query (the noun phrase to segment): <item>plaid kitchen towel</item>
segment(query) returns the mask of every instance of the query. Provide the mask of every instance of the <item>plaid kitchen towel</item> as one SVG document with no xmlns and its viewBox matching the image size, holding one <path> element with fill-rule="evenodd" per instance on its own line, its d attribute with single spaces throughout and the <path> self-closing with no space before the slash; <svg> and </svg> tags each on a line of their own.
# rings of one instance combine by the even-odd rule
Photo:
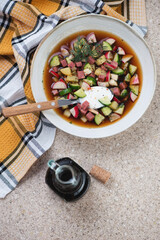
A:
<svg viewBox="0 0 160 240">
<path fill-rule="evenodd" d="M 122 1 L 114 0 L 109 0 L 104 2 L 100 0 L 25 0 L 21 1 L 5 0 L 1 0 L 0 3 L 0 108 L 30 103 L 34 102 L 30 84 L 30 66 L 34 52 L 37 46 L 46 34 L 56 26 L 60 20 L 64 20 L 80 14 L 89 13 L 106 14 L 120 19 L 128 24 L 138 31 L 141 36 L 145 36 L 146 30 L 145 0 L 126 0 Z M 4 197 L 15 188 L 17 184 L 26 173 L 31 166 L 45 151 L 49 149 L 53 142 L 55 135 L 55 127 L 40 113 L 28 114 L 12 117 L 6 119 L 0 114 L 0 198 Z"/>
</svg>

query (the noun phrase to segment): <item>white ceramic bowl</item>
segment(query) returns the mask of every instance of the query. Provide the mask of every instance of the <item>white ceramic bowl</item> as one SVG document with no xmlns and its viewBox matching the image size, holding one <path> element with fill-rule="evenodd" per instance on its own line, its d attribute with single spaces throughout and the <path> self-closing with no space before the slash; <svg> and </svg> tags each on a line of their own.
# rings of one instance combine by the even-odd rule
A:
<svg viewBox="0 0 160 240">
<path fill-rule="evenodd" d="M 71 19 L 64 22 L 59 25 L 48 34 L 41 43 L 38 48 L 36 52 L 32 63 L 31 74 L 31 85 L 34 97 L 37 102 L 44 101 L 48 100 L 47 99 L 44 92 L 42 80 L 43 78 L 43 71 L 45 63 L 50 53 L 57 43 L 68 36 L 79 31 L 88 30 L 100 30 L 110 32 L 120 37 L 126 41 L 133 49 L 136 53 L 140 61 L 142 69 L 143 75 L 143 81 L 142 90 L 139 98 L 135 105 L 129 113 L 120 120 L 108 126 L 103 127 L 91 128 L 86 128 L 74 125 L 69 123 L 62 118 L 58 115 L 52 110 L 43 111 L 43 113 L 49 121 L 53 123 L 57 127 L 62 130 L 70 134 L 81 137 L 90 138 L 100 138 L 114 135 L 121 132 L 125 130 L 134 124 L 144 113 L 148 107 L 152 99 L 155 90 L 156 82 L 156 73 L 154 60 L 148 46 L 144 40 L 130 27 L 126 24 L 121 21 L 111 17 L 101 15 L 91 14 L 89 15 L 79 16 Z"/>
</svg>

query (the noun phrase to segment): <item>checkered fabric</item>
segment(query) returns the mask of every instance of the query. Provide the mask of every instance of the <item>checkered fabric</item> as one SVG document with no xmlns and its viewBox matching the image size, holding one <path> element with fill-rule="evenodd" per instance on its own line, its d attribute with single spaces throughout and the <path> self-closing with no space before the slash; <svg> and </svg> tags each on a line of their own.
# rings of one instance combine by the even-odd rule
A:
<svg viewBox="0 0 160 240">
<path fill-rule="evenodd" d="M 143 37 L 146 32 L 145 4 L 144 0 L 123 0 L 125 1 L 109 0 L 104 2 L 100 0 L 25 0 L 21 1 L 5 0 L 1 0 L 0 3 L 0 108 L 32 103 L 34 102 L 30 84 L 30 67 L 33 55 L 36 48 L 45 35 L 50 31 L 58 24 L 60 20 L 65 20 L 77 15 L 87 13 L 106 14 L 122 20 L 134 28 Z M 42 113 L 36 113 L 32 114 L 28 114 L 12 117 L 5 119 L 1 113 L 0 118 L 0 198 L 4 198 L 7 194 L 13 190 L 32 165 L 44 152 L 48 150 L 54 141 L 55 133 L 55 127 L 44 117 Z"/>
</svg>

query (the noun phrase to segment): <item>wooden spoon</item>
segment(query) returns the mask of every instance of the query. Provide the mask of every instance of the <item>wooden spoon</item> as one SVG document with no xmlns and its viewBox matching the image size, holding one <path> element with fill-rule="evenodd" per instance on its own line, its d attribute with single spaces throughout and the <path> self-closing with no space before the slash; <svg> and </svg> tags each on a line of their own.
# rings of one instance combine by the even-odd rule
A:
<svg viewBox="0 0 160 240">
<path fill-rule="evenodd" d="M 51 109 L 62 107 L 63 105 L 67 105 L 74 104 L 78 102 L 77 100 L 66 100 L 68 99 L 61 100 L 63 99 L 59 100 L 58 99 L 56 100 L 49 101 L 43 102 L 35 103 L 23 105 L 12 107 L 7 107 L 2 109 L 2 113 L 5 117 L 9 117 L 17 115 L 23 115 L 21 114 L 31 113 L 35 112 L 40 111 Z"/>
</svg>

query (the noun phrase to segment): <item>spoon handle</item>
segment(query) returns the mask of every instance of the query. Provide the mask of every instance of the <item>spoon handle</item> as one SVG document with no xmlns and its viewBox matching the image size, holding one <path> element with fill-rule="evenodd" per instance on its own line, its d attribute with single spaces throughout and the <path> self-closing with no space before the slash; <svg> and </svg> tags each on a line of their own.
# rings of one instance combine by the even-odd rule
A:
<svg viewBox="0 0 160 240">
<path fill-rule="evenodd" d="M 58 102 L 58 100 L 53 100 L 51 101 L 42 102 L 23 105 L 12 107 L 7 107 L 2 109 L 2 113 L 5 117 L 9 117 L 17 115 L 19 115 L 23 114 L 36 112 L 45 110 L 57 108 L 59 107 Z"/>
</svg>

